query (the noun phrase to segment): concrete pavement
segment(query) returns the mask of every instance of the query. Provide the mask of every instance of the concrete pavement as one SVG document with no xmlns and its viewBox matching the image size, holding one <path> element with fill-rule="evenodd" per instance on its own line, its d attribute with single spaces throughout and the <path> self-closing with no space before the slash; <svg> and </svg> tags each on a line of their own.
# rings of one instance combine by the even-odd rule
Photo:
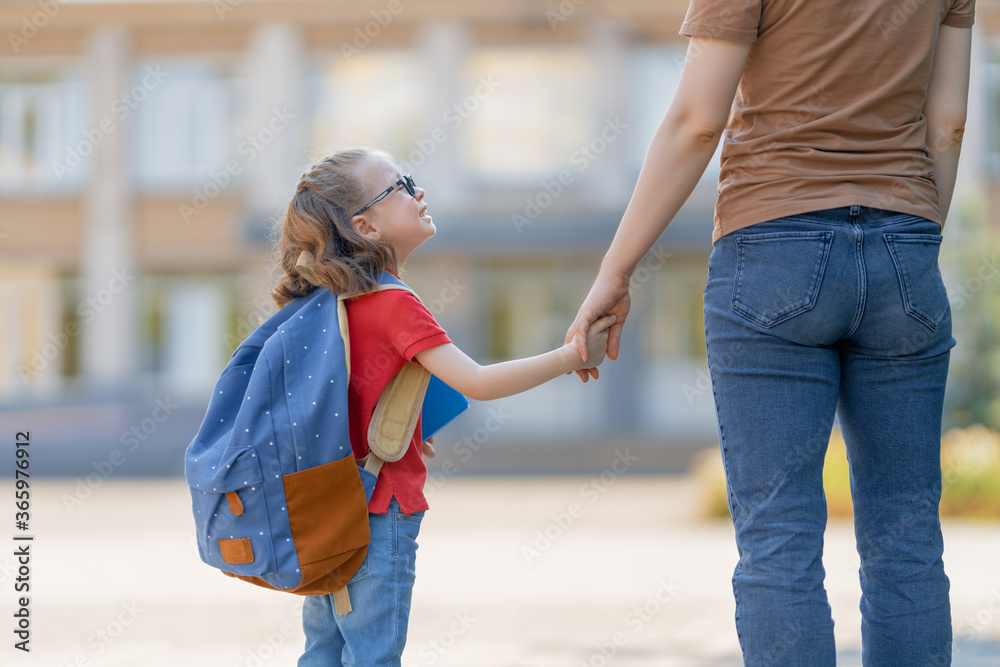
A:
<svg viewBox="0 0 1000 667">
<path fill-rule="evenodd" d="M 478 667 L 727 667 L 740 665 L 730 581 L 736 554 L 729 523 L 697 520 L 698 489 L 685 477 L 638 477 L 627 472 L 609 472 L 591 477 L 450 477 L 434 490 L 421 533 L 410 635 L 403 666 Z M 16 565 L 12 525 L 0 558 L 0 611 L 9 625 L 0 654 L 1 665 L 135 667 L 252 667 L 294 665 L 303 642 L 299 614 L 301 599 L 231 580 L 199 562 L 195 551 L 188 492 L 182 480 L 111 480 L 86 493 L 74 480 L 32 481 L 31 654 L 13 650 Z M 952 583 L 956 667 L 1000 666 L 1000 530 L 996 524 L 946 521 L 946 563 Z M 860 665 L 857 560 L 850 524 L 832 523 L 828 531 L 825 561 L 841 666 Z"/>
</svg>

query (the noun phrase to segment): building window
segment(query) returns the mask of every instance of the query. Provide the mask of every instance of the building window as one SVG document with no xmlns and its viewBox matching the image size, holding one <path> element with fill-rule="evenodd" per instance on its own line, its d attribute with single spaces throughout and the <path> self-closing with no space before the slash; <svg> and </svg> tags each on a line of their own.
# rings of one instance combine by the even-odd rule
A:
<svg viewBox="0 0 1000 667">
<path fill-rule="evenodd" d="M 181 391 L 199 392 L 215 383 L 227 361 L 226 353 L 228 347 L 227 332 L 229 305 L 232 299 L 232 280 L 225 276 L 181 276 L 163 277 L 155 287 L 159 292 L 157 312 L 149 314 L 157 320 L 150 323 L 147 345 L 156 347 L 154 357 L 160 376 Z"/>
<path fill-rule="evenodd" d="M 671 260 L 672 264 L 650 272 L 649 279 L 642 284 L 633 283 L 632 309 L 644 314 L 641 331 L 643 354 L 645 358 L 677 361 L 706 359 L 706 351 L 703 318 L 703 296 L 706 280 L 706 270 L 703 261 L 689 263 Z"/>
<path fill-rule="evenodd" d="M 484 316 L 486 325 L 484 353 L 492 362 L 533 356 L 560 347 L 592 280 L 591 271 L 578 269 L 559 263 L 541 262 L 537 264 L 523 265 L 498 264 L 485 271 L 485 293 Z"/>
<path fill-rule="evenodd" d="M 987 134 L 988 138 L 988 153 L 987 157 L 989 170 L 994 174 L 1000 173 L 1000 63 L 995 58 L 986 68 L 987 89 L 989 113 Z"/>
<path fill-rule="evenodd" d="M 0 80 L 0 191 L 18 192 L 70 190 L 79 186 L 85 174 L 88 155 L 93 147 L 80 145 L 86 143 L 83 128 L 85 90 L 82 82 L 74 74 L 63 78 L 51 77 L 32 80 L 8 81 Z"/>
<path fill-rule="evenodd" d="M 634 176 L 637 177 L 653 136 L 666 113 L 677 89 L 686 53 L 686 43 L 673 46 L 638 46 L 632 50 L 630 58 L 628 93 L 628 101 L 624 110 L 630 120 L 628 162 Z M 717 182 L 720 170 L 721 144 L 709 164 L 702 179 L 702 183 L 714 188 Z"/>
<path fill-rule="evenodd" d="M 142 99 L 134 98 L 134 120 L 132 141 L 135 185 L 144 190 L 177 190 L 203 183 L 210 178 L 212 171 L 224 169 L 227 161 L 236 157 L 238 141 L 232 116 L 233 83 L 223 73 L 204 63 L 170 62 L 137 65 L 134 69 L 131 92 L 142 90 Z M 149 85 L 148 68 L 160 66 L 167 75 L 153 85 Z"/>
<path fill-rule="evenodd" d="M 456 105 L 464 120 L 457 131 L 462 161 L 473 173 L 492 187 L 506 185 L 517 187 L 532 184 L 570 166 L 575 151 L 589 140 L 592 127 L 592 82 L 587 51 L 582 47 L 490 47 L 479 49 L 472 53 L 464 69 L 464 88 L 469 94 Z"/>
<path fill-rule="evenodd" d="M 392 154 L 410 151 L 424 129 L 427 104 L 424 81 L 425 74 L 419 60 L 409 51 L 382 51 L 372 50 L 347 60 L 340 54 L 320 63 L 314 78 L 314 87 L 319 90 L 315 100 L 313 145 L 332 148 L 360 145 L 386 150 Z"/>
</svg>

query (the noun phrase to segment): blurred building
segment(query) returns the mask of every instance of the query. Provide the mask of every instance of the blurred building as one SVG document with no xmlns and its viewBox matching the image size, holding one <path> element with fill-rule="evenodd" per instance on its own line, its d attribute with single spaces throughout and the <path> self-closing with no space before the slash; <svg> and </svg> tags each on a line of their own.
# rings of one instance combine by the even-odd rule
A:
<svg viewBox="0 0 1000 667">
<path fill-rule="evenodd" d="M 676 86 L 687 41 L 676 34 L 688 4 L 683 0 L 309 0 L 19 1 L 0 4 L 0 400 L 6 427 L 31 428 L 53 444 L 52 465 L 77 460 L 88 473 L 109 451 L 125 449 L 131 473 L 178 471 L 178 454 L 196 430 L 213 384 L 236 344 L 272 309 L 269 235 L 304 168 L 330 150 L 358 144 L 387 149 L 424 188 L 439 233 L 408 261 L 405 276 L 461 348 L 482 363 L 541 353 L 561 344 L 631 194 L 646 148 Z M 605 364 L 600 381 L 584 386 L 569 376 L 513 398 L 477 406 L 443 434 L 446 458 L 452 442 L 469 437 L 492 452 L 548 451 L 556 458 L 578 446 L 580 455 L 610 443 L 644 443 L 649 461 L 670 461 L 670 451 L 715 442 L 715 424 L 705 357 L 701 310 L 718 167 L 715 160 L 691 199 L 634 276 L 634 302 L 620 361 Z M 1000 79 L 990 46 L 980 40 L 974 135 L 991 138 L 968 149 L 963 169 L 976 174 L 998 174 L 997 104 Z M 998 2 L 980 2 L 980 24 L 996 34 Z"/>
</svg>

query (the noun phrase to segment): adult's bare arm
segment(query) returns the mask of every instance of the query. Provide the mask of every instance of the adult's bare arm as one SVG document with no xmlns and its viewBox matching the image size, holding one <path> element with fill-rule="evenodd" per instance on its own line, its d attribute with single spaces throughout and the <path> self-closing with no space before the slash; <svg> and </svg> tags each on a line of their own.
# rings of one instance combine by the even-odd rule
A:
<svg viewBox="0 0 1000 667">
<path fill-rule="evenodd" d="M 938 189 L 942 220 L 947 217 L 955 187 L 962 140 L 964 135 L 968 104 L 972 32 L 971 28 L 959 28 L 942 24 L 940 29 L 927 96 L 923 110 L 927 123 L 926 131 L 928 151 L 934 162 L 934 174 Z"/>
<path fill-rule="evenodd" d="M 694 36 L 691 41 L 676 93 L 650 144 L 633 193 L 595 282 L 566 335 L 566 343 L 576 335 L 579 352 L 586 361 L 585 336 L 591 324 L 603 315 L 614 314 L 617 319 L 610 329 L 607 356 L 613 360 L 618 357 L 622 329 L 630 307 L 628 284 L 637 264 L 650 249 L 694 189 L 716 149 L 728 119 L 733 100 L 750 48 L 750 44 Z M 578 376 L 585 382 L 597 373 L 577 369 Z"/>
</svg>

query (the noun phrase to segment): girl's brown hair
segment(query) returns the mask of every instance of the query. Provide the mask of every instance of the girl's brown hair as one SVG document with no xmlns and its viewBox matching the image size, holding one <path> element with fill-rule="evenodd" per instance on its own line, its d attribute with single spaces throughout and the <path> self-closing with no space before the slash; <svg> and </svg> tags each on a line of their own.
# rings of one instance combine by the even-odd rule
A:
<svg viewBox="0 0 1000 667">
<path fill-rule="evenodd" d="M 337 293 L 366 293 L 377 289 L 379 272 L 396 269 L 395 253 L 389 244 L 379 239 L 369 239 L 358 233 L 350 223 L 353 214 L 368 202 L 371 188 L 362 174 L 365 161 L 377 152 L 364 148 L 355 148 L 334 153 L 313 165 L 302 177 L 279 226 L 278 263 L 282 272 L 279 282 L 271 291 L 270 296 L 279 308 L 296 298 L 311 292 L 317 286 L 325 286 Z"/>
</svg>

